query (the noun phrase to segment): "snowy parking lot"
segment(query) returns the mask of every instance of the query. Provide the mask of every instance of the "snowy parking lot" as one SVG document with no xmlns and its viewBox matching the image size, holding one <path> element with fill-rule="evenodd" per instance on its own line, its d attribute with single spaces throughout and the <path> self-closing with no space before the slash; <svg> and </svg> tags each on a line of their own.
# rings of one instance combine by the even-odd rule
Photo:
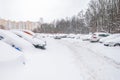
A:
<svg viewBox="0 0 120 80">
<path fill-rule="evenodd" d="M 87 41 L 82 41 L 79 39 L 63 39 L 57 40 L 50 38 L 45 38 L 45 39 L 47 43 L 46 50 L 37 49 L 32 47 L 32 48 L 23 52 L 24 58 L 25 56 L 26 61 L 25 65 L 21 66 L 7 67 L 7 71 L 6 68 L 2 68 L 1 72 L 0 73 L 0 80 L 120 80 L 120 56 L 120 47 L 107 47 L 99 43 L 91 43 Z"/>
</svg>

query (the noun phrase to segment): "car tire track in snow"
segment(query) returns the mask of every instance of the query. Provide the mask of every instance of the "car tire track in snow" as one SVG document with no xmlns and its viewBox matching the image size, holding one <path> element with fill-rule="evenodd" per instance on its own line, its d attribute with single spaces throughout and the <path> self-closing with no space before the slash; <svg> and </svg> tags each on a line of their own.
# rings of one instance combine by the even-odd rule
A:
<svg viewBox="0 0 120 80">
<path fill-rule="evenodd" d="M 75 47 L 73 48 L 73 47 L 71 47 L 71 44 L 68 43 L 64 43 L 64 42 L 59 42 L 62 43 L 64 45 L 66 45 L 71 50 L 71 49 L 75 57 L 76 57 L 77 61 L 75 63 L 78 64 L 81 70 L 80 71 L 82 72 L 82 75 L 84 77 L 84 80 L 100 80 L 96 78 L 97 77 L 96 73 L 90 69 L 89 69 L 89 67 L 86 65 L 86 63 L 84 63 L 84 60 L 82 59 L 83 56 L 79 55 L 79 57 L 78 57 L 79 52 L 75 49 Z M 80 63 L 79 65 L 78 63 Z M 77 63 L 77 62 L 79 62 Z M 73 46 L 73 45 L 72 46 Z M 81 52 L 82 53 L 82 52 Z"/>
<path fill-rule="evenodd" d="M 120 69 L 120 62 L 118 62 L 108 57 L 101 54 L 100 52 L 96 51 L 93 50 L 85 46 L 81 46 L 80 44 L 75 44 L 75 46 L 81 47 L 86 49 L 97 56 L 101 57 L 103 59 L 110 64 L 119 69 Z M 87 43 L 86 45 L 88 45 Z M 89 44 L 90 44 L 90 43 L 89 42 Z"/>
<path fill-rule="evenodd" d="M 39 54 L 40 53 L 39 55 L 37 51 L 37 54 L 27 54 L 26 56 L 28 60 L 27 61 L 26 67 L 25 68 L 23 72 L 24 74 L 23 73 L 24 80 L 84 80 L 81 75 L 79 71 L 79 69 L 73 62 L 74 59 L 72 55 L 68 54 L 70 53 L 66 46 L 64 46 L 57 42 L 56 40 L 52 39 L 47 39 L 47 43 L 48 43 L 46 47 L 46 50 L 41 52 L 40 50 Z"/>
<path fill-rule="evenodd" d="M 102 57 L 98 55 L 96 55 L 96 53 L 90 51 L 82 46 L 76 46 L 76 45 L 69 42 L 69 41 L 62 40 L 58 42 L 60 43 L 67 46 L 72 52 L 73 50 L 73 54 L 77 57 L 79 63 L 78 63 L 81 69 L 81 66 L 83 66 L 82 69 L 84 69 L 85 67 L 86 71 L 85 73 L 83 70 L 83 75 L 87 77 L 86 74 L 90 75 L 90 78 L 84 79 L 87 80 L 119 80 L 120 77 L 118 76 L 120 72 L 119 68 L 115 66 L 112 65 Z M 109 77 L 104 75 L 106 75 L 108 74 L 111 76 Z M 112 71 L 113 70 L 115 71 Z"/>
<path fill-rule="evenodd" d="M 96 52 L 86 47 L 83 48 L 85 48 L 94 54 L 102 58 L 107 62 L 117 68 L 120 69 L 120 62 L 116 62 L 116 61 L 106 56 L 102 55 L 100 55 L 101 53 L 100 52 Z M 98 55 L 98 53 L 99 53 L 99 54 Z"/>
</svg>

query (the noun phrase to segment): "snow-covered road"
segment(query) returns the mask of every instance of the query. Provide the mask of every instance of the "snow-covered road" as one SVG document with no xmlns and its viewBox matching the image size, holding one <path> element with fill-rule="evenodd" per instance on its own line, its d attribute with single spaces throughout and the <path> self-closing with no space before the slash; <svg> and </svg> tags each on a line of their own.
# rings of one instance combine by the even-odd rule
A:
<svg viewBox="0 0 120 80">
<path fill-rule="evenodd" d="M 47 49 L 45 50 L 34 49 L 30 49 L 27 53 L 24 54 L 26 59 L 26 65 L 14 70 L 14 71 L 9 73 L 7 78 L 2 78 L 2 80 L 120 80 L 120 66 L 119 62 L 114 62 L 114 58 L 112 59 L 107 58 L 98 52 L 96 52 L 92 50 L 88 47 L 86 45 L 88 44 L 77 41 L 65 40 L 56 40 L 48 38 L 47 41 Z M 119 50 L 120 50 L 120 48 L 116 49 Z M 98 46 L 100 46 L 99 44 Z M 120 56 L 119 54 L 118 56 Z"/>
<path fill-rule="evenodd" d="M 26 55 L 28 63 L 27 65 L 26 63 L 25 69 L 24 80 L 82 80 L 82 79 L 79 68 L 78 68 L 74 62 L 74 58 L 69 49 L 65 46 L 60 43 L 58 43 L 58 41 L 51 39 L 49 40 L 47 40 L 48 46 L 47 44 L 47 49 L 44 51 L 40 51 L 40 53 L 36 53 L 28 54 Z"/>
<path fill-rule="evenodd" d="M 75 57 L 76 61 L 74 62 L 79 66 L 80 70 L 81 74 L 82 72 L 81 76 L 83 77 L 83 80 L 119 80 L 120 78 L 120 64 L 116 64 L 118 63 L 113 61 L 115 60 L 108 58 L 107 58 L 100 53 L 100 51 L 101 49 L 99 47 L 100 45 L 98 43 L 96 47 L 100 49 L 100 50 L 98 50 L 98 52 L 94 52 L 97 50 L 93 50 L 93 48 L 89 48 L 92 46 L 87 47 L 87 45 L 92 44 L 92 43 L 87 42 L 87 44 L 83 43 L 85 42 L 81 43 L 76 41 L 76 43 L 74 40 L 74 42 L 66 40 L 67 41 L 61 41 L 61 43 L 67 46 L 71 51 Z M 120 53 L 120 48 L 118 48 L 118 49 Z M 104 46 L 102 46 L 100 47 L 104 48 Z M 119 54 L 117 57 L 120 56 Z"/>
</svg>

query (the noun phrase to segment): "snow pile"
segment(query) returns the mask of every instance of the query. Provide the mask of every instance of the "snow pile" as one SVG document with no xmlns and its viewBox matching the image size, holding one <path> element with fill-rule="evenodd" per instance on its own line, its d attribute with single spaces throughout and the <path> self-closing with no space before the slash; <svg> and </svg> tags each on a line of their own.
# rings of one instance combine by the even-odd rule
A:
<svg viewBox="0 0 120 80">
<path fill-rule="evenodd" d="M 9 65 L 10 66 L 13 64 L 23 64 L 25 61 L 24 57 L 22 52 L 18 51 L 9 45 L 5 43 L 0 41 L 0 46 L 1 44 L 0 48 L 0 52 L 1 50 L 0 55 L 0 68 L 3 67 L 7 66 L 6 67 Z"/>
</svg>

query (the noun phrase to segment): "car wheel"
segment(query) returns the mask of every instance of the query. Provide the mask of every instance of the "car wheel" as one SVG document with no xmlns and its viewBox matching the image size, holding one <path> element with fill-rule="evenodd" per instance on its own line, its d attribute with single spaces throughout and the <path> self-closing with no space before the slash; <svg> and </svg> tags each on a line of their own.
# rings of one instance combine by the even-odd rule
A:
<svg viewBox="0 0 120 80">
<path fill-rule="evenodd" d="M 35 48 L 37 48 L 45 50 L 46 49 L 45 46 L 34 45 Z"/>
<path fill-rule="evenodd" d="M 104 44 L 104 46 L 109 46 L 109 44 Z"/>
<path fill-rule="evenodd" d="M 117 43 L 113 46 L 120 46 L 120 43 Z"/>
<path fill-rule="evenodd" d="M 40 46 L 39 48 L 45 50 L 46 48 L 44 46 Z"/>
</svg>

